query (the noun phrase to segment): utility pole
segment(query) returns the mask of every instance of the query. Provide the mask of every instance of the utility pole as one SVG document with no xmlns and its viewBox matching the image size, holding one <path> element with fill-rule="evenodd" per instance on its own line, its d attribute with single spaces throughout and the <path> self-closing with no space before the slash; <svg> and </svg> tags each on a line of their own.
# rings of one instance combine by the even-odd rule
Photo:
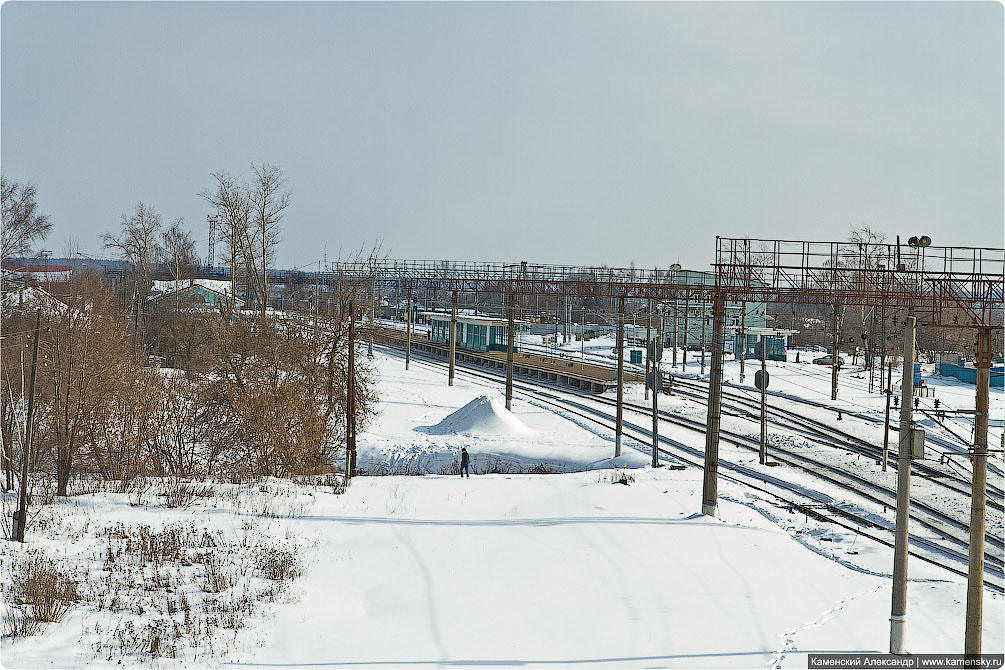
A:
<svg viewBox="0 0 1005 670">
<path fill-rule="evenodd" d="M 648 302 L 647 337 L 646 336 L 647 347 L 646 351 L 645 372 L 646 378 L 648 381 L 650 371 L 652 367 L 649 354 L 650 348 L 652 341 L 651 332 L 651 328 L 653 313 L 653 300 L 650 298 Z M 648 399 L 649 395 L 649 385 L 645 383 L 644 399 Z M 654 355 L 655 353 L 655 347 L 652 348 Z M 654 383 L 654 390 L 656 388 Z"/>
<path fill-rule="evenodd" d="M 512 410 L 513 386 L 514 350 L 515 328 L 514 320 L 515 314 L 515 296 L 511 288 L 508 297 L 508 302 L 507 317 L 508 321 L 507 334 L 507 355 L 505 403 L 506 409 Z"/>
<path fill-rule="evenodd" d="M 981 641 L 985 524 L 986 487 L 988 450 L 987 435 L 989 412 L 989 386 L 992 357 L 991 346 L 991 327 L 981 327 L 977 331 L 975 432 L 974 437 L 972 490 L 966 618 L 964 653 L 968 658 L 981 654 Z"/>
<path fill-rule="evenodd" d="M 371 270 L 371 288 L 369 316 L 370 318 L 370 331 L 368 341 L 368 358 L 373 359 L 373 340 L 375 324 L 375 311 L 376 291 L 375 270 Z"/>
<path fill-rule="evenodd" d="M 768 378 L 766 371 L 766 338 L 762 334 L 760 338 L 761 346 L 760 355 L 761 363 L 760 402 L 760 432 L 759 461 L 761 465 L 765 465 L 767 461 L 766 440 L 766 390 Z"/>
<path fill-rule="evenodd" d="M 838 393 L 838 386 L 839 352 L 839 306 L 836 302 L 833 308 L 832 327 L 832 369 L 831 380 L 832 384 L 831 395 L 831 400 L 836 400 Z"/>
<path fill-rule="evenodd" d="M 410 282 L 408 288 L 407 306 L 406 325 L 406 341 L 405 364 L 405 369 L 408 370 L 410 365 L 410 354 L 412 330 L 412 287 Z"/>
<path fill-rule="evenodd" d="M 687 294 L 685 299 L 684 330 L 682 357 L 682 371 L 686 373 L 686 366 L 688 345 L 689 333 L 689 294 Z"/>
<path fill-rule="evenodd" d="M 452 291 L 452 299 L 451 318 L 449 334 L 450 339 L 449 348 L 449 359 L 448 386 L 454 386 L 455 368 L 456 342 L 457 318 L 457 290 Z"/>
<path fill-rule="evenodd" d="M 672 366 L 675 370 L 677 366 L 677 350 L 679 338 L 678 331 L 678 304 L 679 302 L 675 297 L 673 307 L 674 312 L 673 321 L 673 337 Z"/>
<path fill-rule="evenodd" d="M 707 320 L 706 311 L 706 303 L 703 298 L 701 305 L 702 314 L 701 315 L 702 322 L 701 341 L 701 358 L 700 367 L 701 375 L 704 376 L 705 372 L 706 339 L 706 324 Z"/>
<path fill-rule="evenodd" d="M 909 529 L 910 485 L 912 446 L 913 370 L 916 318 L 908 315 L 905 325 L 903 356 L 904 360 L 898 450 L 898 476 L 893 577 L 890 640 L 890 654 L 906 654 L 905 637 L 907 598 L 907 570 Z"/>
<path fill-rule="evenodd" d="M 582 315 L 581 313 L 582 321 L 581 344 L 581 364 L 585 370 L 585 341 L 586 319 L 586 311 L 585 306 L 582 309 Z"/>
<path fill-rule="evenodd" d="M 346 409 L 347 413 L 346 422 L 346 483 L 356 474 L 356 434 L 355 361 L 355 338 L 354 315 L 354 300 L 350 297 L 348 304 L 348 339 L 347 392 Z"/>
<path fill-rule="evenodd" d="M 19 496 L 19 508 L 15 515 L 15 537 L 17 541 L 23 543 L 27 518 L 27 488 L 31 450 L 33 436 L 34 392 L 35 385 L 40 333 L 41 308 L 37 310 L 33 350 L 32 365 L 29 384 L 29 393 L 24 442 L 22 449 L 22 467 Z"/>
<path fill-rule="evenodd" d="M 662 339 L 662 318 L 657 329 L 657 341 L 652 343 L 654 358 L 652 369 L 653 377 L 652 416 L 652 467 L 658 467 L 658 397 L 662 390 L 662 376 L 661 363 L 663 342 Z"/>
<path fill-rule="evenodd" d="M 624 297 L 619 297 L 618 302 L 618 327 L 616 352 L 617 354 L 617 400 L 616 423 L 615 458 L 621 457 L 621 450 L 623 423 L 623 380 L 624 362 L 623 358 L 624 346 Z"/>
<path fill-rule="evenodd" d="M 886 394 L 885 422 L 884 429 L 884 442 L 882 458 L 882 471 L 886 472 L 888 468 L 889 423 L 890 421 L 890 408 L 892 393 L 892 373 L 893 361 L 888 362 L 888 370 Z"/>
<path fill-rule="evenodd" d="M 556 297 L 556 306 L 554 330 L 554 337 L 555 357 L 558 358 L 559 344 L 559 313 L 558 300 Z"/>
<path fill-rule="evenodd" d="M 704 515 L 717 516 L 717 477 L 719 432 L 721 413 L 721 388 L 723 364 L 723 336 L 725 316 L 725 296 L 717 291 L 713 300 L 712 356 L 709 386 L 709 396 L 707 420 L 702 509 Z"/>
<path fill-rule="evenodd" d="M 745 301 L 741 301 L 741 306 L 740 344 L 740 365 L 739 382 L 743 384 L 745 377 L 746 339 L 745 322 L 746 309 L 745 305 Z"/>
</svg>

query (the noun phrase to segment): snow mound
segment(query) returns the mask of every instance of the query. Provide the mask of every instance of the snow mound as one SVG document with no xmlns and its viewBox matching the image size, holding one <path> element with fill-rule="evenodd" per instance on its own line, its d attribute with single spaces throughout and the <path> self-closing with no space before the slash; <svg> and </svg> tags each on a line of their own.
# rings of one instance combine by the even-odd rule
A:
<svg viewBox="0 0 1005 670">
<path fill-rule="evenodd" d="M 446 417 L 435 426 L 424 427 L 424 432 L 440 435 L 463 433 L 485 435 L 525 435 L 534 432 L 521 422 L 511 411 L 506 409 L 504 403 L 496 397 L 489 395 L 480 395 Z"/>
</svg>

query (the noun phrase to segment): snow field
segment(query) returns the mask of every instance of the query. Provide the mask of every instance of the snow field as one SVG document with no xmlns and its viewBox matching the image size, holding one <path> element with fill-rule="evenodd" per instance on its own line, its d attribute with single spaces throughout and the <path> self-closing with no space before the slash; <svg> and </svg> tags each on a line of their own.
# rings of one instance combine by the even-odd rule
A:
<svg viewBox="0 0 1005 670">
<path fill-rule="evenodd" d="M 40 636 L 0 641 L 0 659 L 5 667 L 197 666 L 460 665 L 544 665 L 564 667 L 806 667 L 807 652 L 884 652 L 887 646 L 892 549 L 779 506 L 771 499 L 719 478 L 720 519 L 701 516 L 702 471 L 649 469 L 644 446 L 625 439 L 623 457 L 614 461 L 612 431 L 517 395 L 512 414 L 504 408 L 497 385 L 460 374 L 450 388 L 444 371 L 414 360 L 408 373 L 398 357 L 378 355 L 380 414 L 358 437 L 361 468 L 434 473 L 423 476 L 361 476 L 340 496 L 327 487 L 275 481 L 203 485 L 184 507 L 168 508 L 161 489 L 115 492 L 107 488 L 46 507 L 27 548 L 4 542 L 0 556 L 7 585 L 15 559 L 25 551 L 42 551 L 80 579 L 82 598 L 61 623 L 49 624 Z M 938 567 L 911 559 L 907 647 L 914 653 L 961 650 L 966 581 Z M 126 538 L 174 529 L 190 536 L 183 561 L 144 561 Z M 999 653 L 1004 648 L 1005 599 L 985 590 L 984 650 Z M 660 407 L 703 420 L 705 408 L 680 397 L 660 397 Z M 435 473 L 453 471 L 462 445 L 471 452 L 475 472 L 496 471 L 467 479 Z M 287 552 L 280 563 L 294 566 L 284 580 L 270 579 L 269 552 Z M 842 492 L 800 472 L 785 475 L 841 500 Z M 723 444 L 722 458 L 750 461 L 757 456 Z M 694 444 L 694 433 L 665 425 L 661 433 Z M 642 388 L 630 384 L 625 396 L 641 402 Z M 213 551 L 197 546 L 204 533 L 213 539 Z M 567 474 L 517 474 L 538 468 Z M 183 593 L 191 612 L 179 609 Z M 630 485 L 611 483 L 625 475 Z"/>
</svg>

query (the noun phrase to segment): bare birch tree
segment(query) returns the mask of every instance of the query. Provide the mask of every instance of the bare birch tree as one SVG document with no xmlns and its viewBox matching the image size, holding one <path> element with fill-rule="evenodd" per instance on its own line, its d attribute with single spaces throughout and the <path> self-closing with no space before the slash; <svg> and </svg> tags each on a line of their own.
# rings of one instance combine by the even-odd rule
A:
<svg viewBox="0 0 1005 670">
<path fill-rule="evenodd" d="M 221 239 L 224 243 L 231 270 L 231 298 L 236 301 L 239 272 L 239 261 L 244 261 L 246 241 L 250 237 L 251 215 L 252 204 L 243 185 L 239 184 L 233 176 L 224 171 L 210 173 L 216 183 L 213 189 L 198 194 L 211 205 L 216 211 L 220 228 Z"/>
<path fill-rule="evenodd" d="M 122 214 L 119 234 L 105 233 L 103 237 L 104 247 L 118 251 L 120 259 L 132 265 L 134 278 L 133 297 L 134 327 L 138 332 L 142 301 L 149 295 L 151 287 L 153 268 L 159 254 L 157 235 L 162 225 L 160 215 L 152 208 L 140 201 L 131 215 Z"/>
<path fill-rule="evenodd" d="M 261 252 L 261 272 L 255 272 L 257 292 L 260 298 L 262 316 L 265 316 L 269 300 L 267 269 L 270 261 L 274 261 L 275 250 L 280 240 L 280 227 L 284 214 L 290 202 L 290 192 L 283 190 L 287 180 L 279 167 L 264 162 L 259 164 L 252 164 L 251 168 L 254 178 L 248 190 L 248 196 L 252 206 L 252 223 L 254 227 L 255 242 L 253 248 Z M 252 261 L 256 254 L 249 254 Z"/>
<path fill-rule="evenodd" d="M 48 216 L 38 213 L 36 198 L 36 188 L 32 183 L 21 184 L 7 179 L 4 175 L 0 174 L 0 199 L 2 199 L 2 233 L 0 233 L 0 262 L 16 254 L 23 255 L 30 253 L 32 243 L 47 238 L 52 226 Z"/>
</svg>

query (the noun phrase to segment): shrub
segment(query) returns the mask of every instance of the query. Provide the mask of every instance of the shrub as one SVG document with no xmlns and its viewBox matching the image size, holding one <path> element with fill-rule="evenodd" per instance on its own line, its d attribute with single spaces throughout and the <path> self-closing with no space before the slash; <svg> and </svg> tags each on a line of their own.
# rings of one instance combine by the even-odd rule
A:
<svg viewBox="0 0 1005 670">
<path fill-rule="evenodd" d="M 54 561 L 37 553 L 32 553 L 22 559 L 15 564 L 11 578 L 11 599 L 22 608 L 24 616 L 30 612 L 30 618 L 37 622 L 59 622 L 79 599 L 77 581 L 68 574 L 60 570 Z M 24 622 L 23 617 L 16 627 L 10 622 L 14 629 L 28 630 L 32 625 Z"/>
</svg>

